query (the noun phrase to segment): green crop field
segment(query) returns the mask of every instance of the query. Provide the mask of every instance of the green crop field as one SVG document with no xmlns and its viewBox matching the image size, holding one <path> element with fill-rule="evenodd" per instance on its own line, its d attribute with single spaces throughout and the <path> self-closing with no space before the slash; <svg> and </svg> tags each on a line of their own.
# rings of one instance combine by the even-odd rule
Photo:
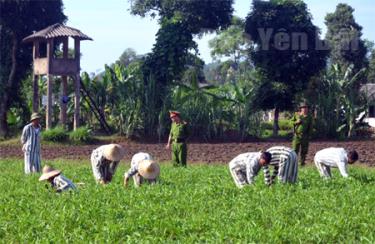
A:
<svg viewBox="0 0 375 244">
<path fill-rule="evenodd" d="M 346 180 L 339 177 L 336 171 L 332 180 L 324 181 L 320 179 L 315 168 L 307 167 L 300 170 L 299 183 L 295 185 L 275 185 L 269 188 L 263 184 L 263 175 L 258 176 L 256 185 L 241 190 L 236 188 L 230 176 L 226 166 L 214 166 L 198 165 L 185 168 L 174 168 L 169 165 L 162 165 L 161 179 L 159 184 L 152 186 L 146 185 L 136 190 L 131 183 L 129 188 L 124 189 L 122 183 L 125 164 L 121 165 L 112 183 L 106 186 L 99 186 L 95 184 L 89 163 L 66 161 L 60 160 L 47 162 L 64 171 L 64 175 L 76 182 L 83 182 L 78 192 L 55 193 L 46 189 L 45 184 L 37 182 L 39 175 L 27 176 L 23 174 L 23 160 L 0 160 L 0 240 L 5 243 L 14 242 L 22 243 L 37 242 L 50 242 L 54 243 L 69 242 L 79 243 L 94 242 L 179 242 L 183 243 L 198 242 L 238 242 L 297 243 L 301 242 L 346 243 L 375 243 L 375 169 L 350 167 L 352 179 Z"/>
</svg>

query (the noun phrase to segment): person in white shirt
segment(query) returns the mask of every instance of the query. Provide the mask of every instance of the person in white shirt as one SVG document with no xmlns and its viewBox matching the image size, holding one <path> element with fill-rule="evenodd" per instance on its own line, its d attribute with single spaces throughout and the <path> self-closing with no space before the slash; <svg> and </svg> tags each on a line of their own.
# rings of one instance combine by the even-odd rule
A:
<svg viewBox="0 0 375 244">
<path fill-rule="evenodd" d="M 242 188 L 246 185 L 250 185 L 254 183 L 254 180 L 256 176 L 263 167 L 265 182 L 268 186 L 272 184 L 272 180 L 269 174 L 268 164 L 271 160 L 271 154 L 267 152 L 247 152 L 249 153 L 244 153 L 237 156 L 229 162 L 229 169 L 235 183 L 238 188 Z"/>
<path fill-rule="evenodd" d="M 158 164 L 153 160 L 150 154 L 142 152 L 140 152 L 135 154 L 132 158 L 131 163 L 131 167 L 124 175 L 124 187 L 127 187 L 129 179 L 133 176 L 134 183 L 136 187 L 142 186 L 141 185 L 145 182 L 143 181 L 147 181 L 151 184 L 155 184 L 158 177 L 160 173 L 160 168 Z"/>
<path fill-rule="evenodd" d="M 43 181 L 46 180 L 50 183 L 52 188 L 57 192 L 62 192 L 68 190 L 76 190 L 76 187 L 71 180 L 70 180 L 63 175 L 62 175 L 60 170 L 57 170 L 47 165 L 43 167 L 43 174 L 40 176 L 39 181 Z"/>
<path fill-rule="evenodd" d="M 117 168 L 121 159 L 125 156 L 125 149 L 121 145 L 115 144 L 107 144 L 109 145 L 104 145 L 97 148 L 92 152 L 91 157 L 91 163 L 94 177 L 97 183 L 103 184 L 107 184 L 111 182 Z"/>
<path fill-rule="evenodd" d="M 347 164 L 352 164 L 356 162 L 359 158 L 358 154 L 355 150 L 347 152 L 344 148 L 336 148 L 332 147 L 321 150 L 316 153 L 314 158 L 314 162 L 321 176 L 325 178 L 331 178 L 331 167 L 338 168 L 342 176 L 346 178 L 349 176 L 347 170 Z"/>
</svg>

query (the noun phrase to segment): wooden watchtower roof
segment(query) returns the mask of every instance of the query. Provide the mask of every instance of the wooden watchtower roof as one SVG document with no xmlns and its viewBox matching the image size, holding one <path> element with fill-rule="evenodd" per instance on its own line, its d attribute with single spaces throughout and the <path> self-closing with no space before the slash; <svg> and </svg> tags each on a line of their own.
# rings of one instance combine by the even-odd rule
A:
<svg viewBox="0 0 375 244">
<path fill-rule="evenodd" d="M 53 75 L 75 75 L 80 73 L 80 41 L 85 40 L 93 40 L 91 38 L 80 31 L 80 30 L 57 23 L 23 38 L 23 42 L 33 42 L 34 75 L 41 75 L 49 74 Z M 68 53 L 69 39 L 70 38 L 74 39 L 74 56 L 70 57 Z M 54 49 L 56 43 L 63 43 L 62 56 L 55 55 Z"/>
<path fill-rule="evenodd" d="M 76 38 L 80 40 L 93 40 L 93 39 L 83 33 L 79 30 L 74 28 L 63 25 L 64 24 L 57 23 L 37 32 L 33 33 L 33 34 L 28 36 L 23 39 L 23 42 L 27 42 L 32 41 L 43 39 L 48 39 L 60 37 L 69 37 Z"/>
</svg>

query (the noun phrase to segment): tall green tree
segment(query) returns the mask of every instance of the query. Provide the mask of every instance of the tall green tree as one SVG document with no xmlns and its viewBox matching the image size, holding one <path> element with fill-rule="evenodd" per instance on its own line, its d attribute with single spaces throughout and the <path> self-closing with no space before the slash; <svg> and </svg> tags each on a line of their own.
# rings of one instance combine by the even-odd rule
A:
<svg viewBox="0 0 375 244">
<path fill-rule="evenodd" d="M 63 4 L 61 0 L 42 0 L 38 1 L 26 0 L 17 0 L 13 1 L 5 0 L 0 0 L 0 48 L 0 103 L 0 137 L 4 136 L 8 133 L 7 116 L 7 112 L 11 106 L 20 101 L 19 93 L 20 91 L 20 84 L 30 70 L 32 62 L 32 49 L 30 45 L 26 45 L 21 42 L 23 38 L 51 24 L 64 22 L 67 18 L 63 13 Z"/>
<path fill-rule="evenodd" d="M 149 14 L 155 19 L 157 16 L 160 27 L 156 35 L 156 42 L 150 54 L 145 57 L 143 67 L 143 71 L 146 84 L 155 84 L 157 92 L 155 99 L 155 106 L 162 114 L 165 109 L 168 87 L 172 86 L 181 81 L 185 70 L 189 68 L 190 53 L 198 54 L 197 44 L 192 38 L 226 27 L 230 24 L 233 10 L 232 5 L 234 0 L 202 0 L 198 1 L 194 0 L 133 0 L 130 13 L 144 17 Z M 155 114 L 154 124 L 161 119 L 160 114 Z"/>
<path fill-rule="evenodd" d="M 369 62 L 368 72 L 367 81 L 370 83 L 375 83 L 375 49 L 373 49 L 371 53 L 370 59 Z"/>
<path fill-rule="evenodd" d="M 292 109 L 295 95 L 304 90 L 310 79 L 326 66 L 327 51 L 322 50 L 319 33 L 319 29 L 313 25 L 311 15 L 308 10 L 306 4 L 300 0 L 281 0 L 259 1 L 254 0 L 251 11 L 246 19 L 245 31 L 256 45 L 251 52 L 251 58 L 255 66 L 261 74 L 262 83 L 258 91 L 258 105 L 263 109 L 275 109 L 274 130 L 274 135 L 278 135 L 278 115 L 281 110 Z"/>
<path fill-rule="evenodd" d="M 151 53 L 146 59 L 145 63 L 146 69 L 150 75 L 154 76 L 158 83 L 165 85 L 180 79 L 186 64 L 189 51 L 194 50 L 197 52 L 197 45 L 193 39 L 194 36 L 226 27 L 230 24 L 233 10 L 232 6 L 233 0 L 223 0 L 219 1 L 213 0 L 204 0 L 200 1 L 192 0 L 137 0 L 132 2 L 131 13 L 136 15 L 145 16 L 149 14 L 153 17 L 158 17 L 160 28 L 156 35 L 156 42 Z"/>
<path fill-rule="evenodd" d="M 142 56 L 141 55 L 137 55 L 136 51 L 132 48 L 128 48 L 124 50 L 124 51 L 116 62 L 117 64 L 121 64 L 125 66 L 127 66 L 131 63 L 135 61 L 136 61 L 140 60 Z"/>
<path fill-rule="evenodd" d="M 365 42 L 362 38 L 362 27 L 356 22 L 353 14 L 355 10 L 347 4 L 338 4 L 335 11 L 326 15 L 325 22 L 327 29 L 326 39 L 330 46 L 330 56 L 332 63 L 340 65 L 344 70 L 350 66 L 353 65 L 354 72 L 358 72 L 362 68 L 367 67 L 367 60 L 366 56 L 367 52 Z"/>
<path fill-rule="evenodd" d="M 238 17 L 234 16 L 231 24 L 227 29 L 220 31 L 216 37 L 209 41 L 209 46 L 211 49 L 211 56 L 215 59 L 225 57 L 230 58 L 234 63 L 236 69 L 239 65 L 240 61 L 246 59 L 248 56 L 248 51 L 250 47 L 250 40 L 244 36 L 244 20 Z"/>
</svg>

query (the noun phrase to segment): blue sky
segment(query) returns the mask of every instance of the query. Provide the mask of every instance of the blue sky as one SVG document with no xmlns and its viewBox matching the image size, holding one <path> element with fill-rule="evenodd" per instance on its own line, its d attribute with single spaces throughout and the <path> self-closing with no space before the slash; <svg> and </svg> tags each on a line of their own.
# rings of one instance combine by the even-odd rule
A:
<svg viewBox="0 0 375 244">
<path fill-rule="evenodd" d="M 127 0 L 64 0 L 65 12 L 69 19 L 66 25 L 77 28 L 94 39 L 94 41 L 84 41 L 81 45 L 81 52 L 83 55 L 81 62 L 81 70 L 89 73 L 94 72 L 96 73 L 104 68 L 104 64 L 114 63 L 126 48 L 132 48 L 136 50 L 138 54 L 143 54 L 150 51 L 155 41 L 155 35 L 158 29 L 156 20 L 129 15 L 130 2 Z M 334 0 L 305 0 L 313 16 L 313 22 L 325 32 L 324 18 L 327 13 L 334 11 L 337 3 L 347 3 L 355 9 L 355 17 L 357 22 L 363 26 L 363 37 L 375 42 L 375 30 L 372 25 L 375 19 L 375 5 L 373 0 L 348 0 L 344 1 Z M 212 61 L 208 45 L 208 41 L 214 37 L 214 34 L 206 35 L 202 39 L 197 39 L 201 56 L 207 63 Z M 245 18 L 250 10 L 252 0 L 235 0 L 235 15 Z"/>
</svg>

